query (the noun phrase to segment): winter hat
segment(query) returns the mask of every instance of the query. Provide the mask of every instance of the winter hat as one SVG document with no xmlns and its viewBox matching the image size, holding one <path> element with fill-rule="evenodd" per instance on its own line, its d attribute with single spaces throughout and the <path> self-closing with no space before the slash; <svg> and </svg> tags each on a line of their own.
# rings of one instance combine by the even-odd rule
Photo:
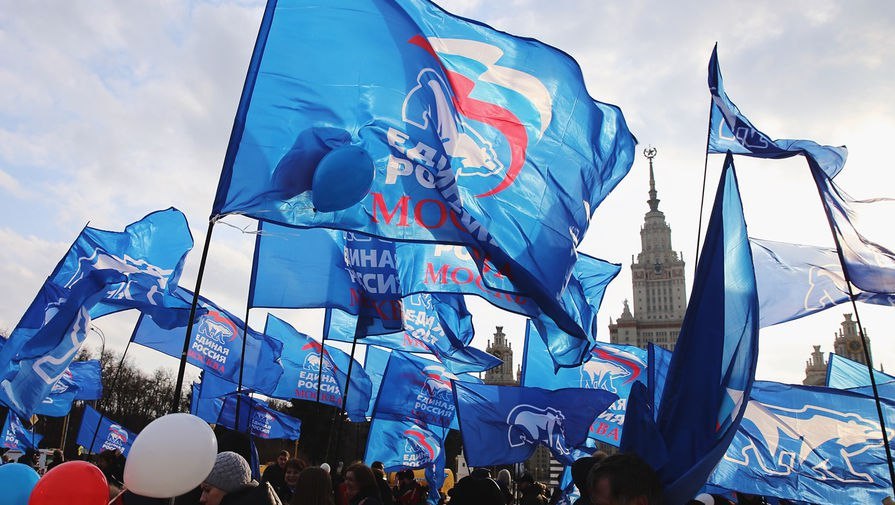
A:
<svg viewBox="0 0 895 505">
<path fill-rule="evenodd" d="M 243 457 L 235 452 L 226 451 L 218 454 L 212 470 L 204 482 L 227 493 L 234 492 L 247 487 L 253 487 L 259 484 L 252 479 L 249 465 Z"/>
<path fill-rule="evenodd" d="M 327 463 L 325 462 L 321 464 L 320 467 L 322 469 L 328 473 L 330 473 L 330 465 Z"/>
</svg>

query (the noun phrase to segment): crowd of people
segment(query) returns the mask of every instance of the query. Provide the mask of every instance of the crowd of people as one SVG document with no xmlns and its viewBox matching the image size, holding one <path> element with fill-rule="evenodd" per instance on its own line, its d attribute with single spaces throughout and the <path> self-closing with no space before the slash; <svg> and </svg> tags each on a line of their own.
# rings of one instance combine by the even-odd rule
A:
<svg viewBox="0 0 895 505">
<path fill-rule="evenodd" d="M 173 500 L 176 505 L 422 505 L 427 503 L 429 491 L 427 486 L 417 481 L 412 470 L 402 470 L 397 473 L 394 486 L 389 485 L 383 464 L 378 461 L 369 466 L 357 461 L 332 473 L 327 463 L 314 466 L 284 450 L 280 452 L 276 460 L 267 465 L 258 480 L 253 478 L 251 467 L 245 457 L 234 451 L 224 451 L 217 454 L 213 468 L 198 488 Z M 593 455 L 581 458 L 572 465 L 572 479 L 581 496 L 572 505 L 662 505 L 662 486 L 656 474 L 648 464 L 634 454 L 617 454 L 609 456 L 601 451 Z M 553 505 L 559 500 L 558 488 L 551 494 L 546 486 L 525 472 L 513 481 L 511 473 L 502 468 L 493 479 L 489 468 L 477 468 L 457 482 L 441 500 L 452 505 Z M 170 504 L 170 499 L 153 499 L 134 495 L 126 490 L 123 483 L 125 459 L 119 451 L 104 450 L 94 458 L 94 462 L 102 471 L 109 485 L 110 503 L 114 505 L 133 505 Z M 732 503 L 722 496 L 705 494 L 691 501 L 688 505 L 725 505 Z M 28 450 L 16 461 L 38 469 L 39 451 Z M 62 452 L 56 450 L 48 469 L 63 462 Z M 750 504 L 763 503 L 741 495 L 739 503 Z"/>
</svg>

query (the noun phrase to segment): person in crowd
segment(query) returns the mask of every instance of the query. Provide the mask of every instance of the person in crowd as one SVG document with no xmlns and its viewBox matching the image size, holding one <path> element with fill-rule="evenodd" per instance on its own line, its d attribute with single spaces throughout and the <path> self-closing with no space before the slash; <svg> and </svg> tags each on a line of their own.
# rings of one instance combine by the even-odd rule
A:
<svg viewBox="0 0 895 505">
<path fill-rule="evenodd" d="M 610 456 L 593 466 L 589 473 L 587 481 L 587 488 L 590 501 L 590 505 L 662 505 L 662 486 L 656 473 L 645 461 L 635 454 L 631 453 L 622 453 Z"/>
<path fill-rule="evenodd" d="M 299 474 L 296 484 L 297 491 L 292 497 L 290 505 L 335 505 L 334 496 L 329 471 L 319 467 L 308 467 Z"/>
<path fill-rule="evenodd" d="M 531 474 L 526 472 L 517 479 L 517 485 L 521 495 L 520 501 L 520 505 L 547 505 L 549 500 L 546 494 L 547 490 L 546 486 L 539 482 L 535 481 Z"/>
<path fill-rule="evenodd" d="M 202 491 L 199 501 L 201 505 L 283 505 L 269 481 L 260 484 L 252 479 L 250 467 L 246 459 L 233 451 L 226 451 L 218 454 L 212 470 L 200 486 Z"/>
<path fill-rule="evenodd" d="M 268 465 L 265 469 L 261 477 L 261 482 L 269 482 L 274 489 L 280 489 L 284 484 L 285 466 L 290 457 L 290 453 L 286 450 L 282 450 L 278 455 L 276 462 Z"/>
<path fill-rule="evenodd" d="M 370 468 L 362 463 L 352 463 L 345 472 L 346 497 L 347 495 L 349 505 L 382 505 L 379 489 L 374 474 Z"/>
<path fill-rule="evenodd" d="M 509 470 L 504 468 L 499 471 L 497 475 L 496 481 L 504 498 L 505 505 L 510 505 L 515 501 L 511 490 L 512 486 L 511 478 L 511 474 Z"/>
<path fill-rule="evenodd" d="M 37 449 L 29 448 L 24 451 L 23 455 L 18 458 L 17 462 L 23 464 L 24 464 L 39 472 L 39 452 Z"/>
<path fill-rule="evenodd" d="M 289 503 L 295 493 L 297 485 L 298 478 L 301 472 L 306 469 L 307 465 L 304 460 L 294 458 L 289 460 L 285 463 L 284 470 L 284 484 L 277 489 L 278 495 L 283 503 Z"/>
<path fill-rule="evenodd" d="M 413 471 L 409 469 L 405 469 L 397 472 L 397 489 L 396 496 L 398 505 L 419 505 L 426 502 L 426 495 L 419 484 L 416 480 Z"/>
<path fill-rule="evenodd" d="M 490 471 L 485 468 L 476 468 L 471 474 L 459 480 L 457 484 L 448 492 L 450 505 L 504 505 L 504 498 L 497 483 L 491 477 Z"/>
<path fill-rule="evenodd" d="M 573 483 L 578 490 L 580 495 L 572 505 L 590 505 L 590 498 L 589 498 L 587 481 L 590 470 L 601 461 L 608 457 L 608 453 L 601 451 L 597 451 L 591 456 L 582 457 L 575 461 L 572 465 L 571 471 Z"/>
<path fill-rule="evenodd" d="M 395 498 L 391 489 L 389 486 L 384 469 L 384 464 L 380 461 L 376 461 L 370 466 L 373 472 L 380 490 L 380 498 L 384 505 L 395 505 Z"/>
<path fill-rule="evenodd" d="M 64 462 L 64 457 L 62 451 L 57 449 L 52 452 L 52 462 L 47 465 L 47 471 L 48 471 L 55 467 Z"/>
</svg>

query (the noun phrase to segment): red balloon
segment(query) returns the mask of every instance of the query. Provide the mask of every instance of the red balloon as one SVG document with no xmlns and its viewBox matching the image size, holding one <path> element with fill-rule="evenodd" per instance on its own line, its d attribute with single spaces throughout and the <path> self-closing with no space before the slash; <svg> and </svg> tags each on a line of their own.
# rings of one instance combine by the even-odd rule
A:
<svg viewBox="0 0 895 505">
<path fill-rule="evenodd" d="M 64 503 L 68 505 L 107 505 L 110 499 L 108 483 L 101 470 L 94 465 L 84 461 L 71 461 L 60 464 L 49 471 L 41 478 L 33 489 L 29 500 L 28 505 L 56 505 Z"/>
</svg>

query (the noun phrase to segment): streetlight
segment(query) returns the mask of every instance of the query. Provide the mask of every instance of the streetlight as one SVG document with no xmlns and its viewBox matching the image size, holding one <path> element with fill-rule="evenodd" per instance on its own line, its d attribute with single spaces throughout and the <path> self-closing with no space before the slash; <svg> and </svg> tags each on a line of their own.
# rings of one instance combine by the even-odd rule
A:
<svg viewBox="0 0 895 505">
<path fill-rule="evenodd" d="M 101 346 L 100 359 L 102 359 L 103 353 L 104 355 L 105 344 L 105 337 L 103 332 L 99 328 L 94 325 L 90 325 L 90 330 L 94 332 L 98 335 L 101 340 Z"/>
</svg>

